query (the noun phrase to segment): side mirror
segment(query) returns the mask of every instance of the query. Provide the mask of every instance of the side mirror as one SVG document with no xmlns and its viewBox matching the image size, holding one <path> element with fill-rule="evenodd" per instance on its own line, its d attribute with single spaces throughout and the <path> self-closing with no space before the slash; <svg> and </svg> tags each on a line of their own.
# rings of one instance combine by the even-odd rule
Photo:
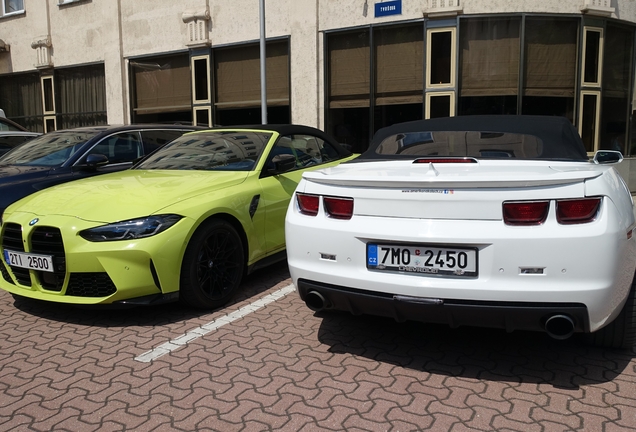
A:
<svg viewBox="0 0 636 432">
<path fill-rule="evenodd" d="M 86 167 L 94 169 L 101 166 L 105 165 L 109 163 L 108 157 L 102 154 L 91 154 L 86 157 L 85 165 Z"/>
<path fill-rule="evenodd" d="M 595 153 L 593 161 L 597 164 L 607 164 L 618 163 L 623 160 L 623 156 L 621 152 L 612 150 L 600 150 Z"/>
<path fill-rule="evenodd" d="M 296 167 L 296 159 L 294 155 L 288 154 L 275 155 L 272 159 L 273 167 L 269 169 L 270 173 L 275 175 L 289 171 Z"/>
</svg>

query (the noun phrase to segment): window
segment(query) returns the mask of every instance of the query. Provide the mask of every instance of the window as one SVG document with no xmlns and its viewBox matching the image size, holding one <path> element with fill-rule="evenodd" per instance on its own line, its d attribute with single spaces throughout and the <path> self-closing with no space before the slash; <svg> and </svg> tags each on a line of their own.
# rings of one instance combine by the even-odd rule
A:
<svg viewBox="0 0 636 432">
<path fill-rule="evenodd" d="M 601 110 L 602 116 L 600 126 L 599 149 L 619 150 L 626 156 L 629 150 L 626 146 L 626 137 L 628 132 L 629 112 L 631 99 L 630 94 L 630 88 L 632 65 L 634 30 L 628 27 L 623 27 L 608 23 L 605 32 L 605 45 L 612 48 L 604 51 L 603 62 Z"/>
<path fill-rule="evenodd" d="M 194 120 L 193 125 L 198 126 L 212 126 L 211 121 L 212 115 L 210 106 L 205 107 L 195 107 L 193 110 L 194 114 L 193 116 Z"/>
<path fill-rule="evenodd" d="M 297 169 L 326 163 L 340 158 L 338 151 L 325 141 L 317 137 L 309 135 L 287 135 L 279 138 L 269 155 L 269 159 L 266 165 L 271 169 L 275 169 L 272 159 L 276 156 L 285 154 L 294 156 Z"/>
<path fill-rule="evenodd" d="M 468 114 L 517 114 L 517 97 L 519 81 L 520 37 L 520 18 L 513 17 L 509 18 L 463 19 L 460 23 L 460 90 L 459 113 L 463 115 Z"/>
<path fill-rule="evenodd" d="M 432 28 L 427 30 L 427 39 L 426 98 L 425 119 L 451 116 L 455 116 L 455 87 L 456 65 L 456 28 Z"/>
<path fill-rule="evenodd" d="M 193 108 L 193 125 L 206 126 L 212 126 L 211 82 L 210 59 L 210 55 L 206 54 L 191 57 L 192 102 Z"/>
<path fill-rule="evenodd" d="M 360 152 L 366 149 L 369 143 L 370 87 L 370 34 L 368 29 L 354 32 L 331 34 L 327 37 L 328 75 L 328 132 L 341 143 L 348 145 L 355 152 Z"/>
<path fill-rule="evenodd" d="M 582 91 L 580 100 L 579 121 L 579 133 L 584 143 L 587 152 L 592 153 L 598 150 L 598 140 L 599 136 L 598 132 L 598 128 L 600 113 L 600 91 Z"/>
<path fill-rule="evenodd" d="M 5 75 L 0 77 L 0 106 L 4 110 L 7 117 L 31 131 L 44 132 L 43 109 L 41 85 L 41 80 L 38 73 L 29 73 L 27 74 L 19 74 Z"/>
<path fill-rule="evenodd" d="M 584 26 L 581 68 L 581 86 L 582 90 L 579 95 L 579 124 L 578 129 L 588 153 L 591 154 L 597 151 L 600 147 L 599 143 L 601 100 L 601 88 L 603 53 L 603 28 L 596 27 Z"/>
<path fill-rule="evenodd" d="M 124 163 L 131 162 L 143 156 L 143 150 L 138 133 L 121 133 L 106 138 L 94 146 L 87 154 L 101 154 L 107 156 L 110 163 Z"/>
<path fill-rule="evenodd" d="M 2 10 L 0 11 L 2 16 L 20 13 L 24 12 L 24 0 L 2 0 Z"/>
<path fill-rule="evenodd" d="M 211 99 L 210 94 L 210 79 L 209 56 L 204 56 L 191 57 L 192 84 L 193 88 L 192 87 L 193 103 L 209 103 Z"/>
<path fill-rule="evenodd" d="M 236 47 L 218 48 L 214 52 L 215 94 L 215 124 L 232 125 L 261 124 L 261 117 L 260 48 L 258 43 Z M 289 107 L 290 103 L 289 70 L 289 44 L 287 40 L 267 42 L 266 48 L 267 92 L 268 123 L 290 123 Z"/>
<path fill-rule="evenodd" d="M 374 53 L 374 120 L 374 130 L 388 125 L 422 118 L 423 90 L 423 71 L 424 57 L 423 28 L 421 24 L 406 26 L 384 26 L 373 29 Z"/>
<path fill-rule="evenodd" d="M 455 92 L 430 92 L 426 94 L 426 108 L 425 117 L 426 119 L 453 116 L 455 109 Z"/>
<path fill-rule="evenodd" d="M 148 154 L 171 141 L 179 137 L 189 131 L 183 130 L 171 129 L 169 130 L 144 130 L 140 131 L 143 143 L 144 150 L 144 154 Z"/>
<path fill-rule="evenodd" d="M 106 113 L 106 93 L 104 64 L 61 69 L 55 70 L 54 90 L 57 128 L 66 129 L 84 126 L 103 125 L 107 124 Z"/>
<path fill-rule="evenodd" d="M 455 85 L 455 33 L 455 28 L 442 28 L 440 29 L 429 29 L 427 32 L 427 88 L 444 87 L 454 87 Z"/>
<path fill-rule="evenodd" d="M 52 75 L 41 77 L 42 95 L 44 118 L 44 132 L 47 133 L 56 130 L 55 104 L 54 80 Z"/>
<path fill-rule="evenodd" d="M 13 148 L 22 143 L 28 140 L 33 138 L 35 136 L 28 134 L 15 134 L 15 135 L 0 133 L 0 155 L 2 155 Z"/>
<path fill-rule="evenodd" d="M 584 27 L 584 34 L 583 56 L 582 67 L 582 85 L 585 86 L 599 87 L 601 83 L 601 70 L 603 51 L 603 29 L 594 27 Z"/>
<path fill-rule="evenodd" d="M 189 57 L 186 53 L 182 55 L 164 56 L 130 61 L 133 93 L 133 123 L 174 122 L 179 121 L 192 122 L 191 78 Z"/>
<path fill-rule="evenodd" d="M 577 57 L 577 44 L 579 28 L 579 20 L 562 18 L 540 18 L 528 17 L 525 24 L 524 59 L 523 71 L 524 81 L 523 86 L 522 113 L 529 115 L 554 115 L 566 117 L 574 124 L 574 99 L 576 87 Z"/>
<path fill-rule="evenodd" d="M 424 35 L 422 23 L 405 25 L 379 26 L 368 29 L 329 34 L 326 39 L 327 75 L 327 115 L 326 128 L 329 133 L 353 152 L 361 152 L 367 149 L 372 134 L 380 128 L 391 124 L 419 119 L 423 118 L 424 70 Z"/>
</svg>

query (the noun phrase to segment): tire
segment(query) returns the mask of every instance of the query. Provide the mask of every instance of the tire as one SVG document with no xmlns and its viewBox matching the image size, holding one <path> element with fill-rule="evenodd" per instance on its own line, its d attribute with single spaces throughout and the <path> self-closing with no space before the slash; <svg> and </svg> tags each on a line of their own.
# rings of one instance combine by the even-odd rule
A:
<svg viewBox="0 0 636 432">
<path fill-rule="evenodd" d="M 183 260 L 180 278 L 180 301 L 191 307 L 209 309 L 217 308 L 227 303 L 233 297 L 241 282 L 245 269 L 245 260 L 241 238 L 234 227 L 226 221 L 215 219 L 206 222 L 199 227 L 188 244 Z"/>
<path fill-rule="evenodd" d="M 585 335 L 586 340 L 589 344 L 600 347 L 622 349 L 632 349 L 636 341 L 636 276 L 635 276 L 627 299 L 621 311 L 614 321 L 597 331 L 596 332 Z"/>
</svg>

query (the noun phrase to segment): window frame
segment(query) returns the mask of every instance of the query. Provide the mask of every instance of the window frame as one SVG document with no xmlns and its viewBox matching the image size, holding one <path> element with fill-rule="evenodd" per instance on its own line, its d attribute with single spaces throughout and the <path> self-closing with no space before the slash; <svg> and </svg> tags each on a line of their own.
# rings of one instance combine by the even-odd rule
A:
<svg viewBox="0 0 636 432">
<path fill-rule="evenodd" d="M 211 64 L 209 55 L 199 55 L 197 56 L 192 56 L 190 59 L 191 74 L 192 94 L 192 100 L 193 104 L 207 104 L 211 103 L 211 83 L 210 64 Z M 206 67 L 206 72 L 207 94 L 206 98 L 202 99 L 197 99 L 197 90 L 196 86 L 198 81 L 197 78 L 197 70 L 195 66 L 196 62 L 201 60 L 205 61 Z"/>
<path fill-rule="evenodd" d="M 54 74 L 42 75 L 40 78 L 42 97 L 43 125 L 45 133 L 51 132 L 57 130 L 56 106 L 55 99 L 56 95 L 55 90 L 55 83 Z M 51 106 L 47 107 L 47 100 L 49 101 Z M 50 82 L 50 86 L 45 85 L 46 82 Z"/>
<path fill-rule="evenodd" d="M 25 13 L 25 9 L 24 0 L 22 0 L 22 9 L 11 12 L 7 12 L 7 7 L 10 0 L 2 0 L 1 4 L 0 17 L 0 18 L 8 16 L 13 16 Z"/>
<path fill-rule="evenodd" d="M 455 116 L 456 102 L 456 96 L 455 91 L 451 90 L 452 91 L 446 91 L 428 92 L 426 93 L 425 110 L 425 119 L 430 119 L 431 98 L 438 97 L 446 96 L 450 97 L 450 101 L 449 112 L 448 116 L 451 117 Z"/>
<path fill-rule="evenodd" d="M 442 27 L 440 28 L 430 28 L 426 29 L 426 57 L 425 61 L 426 73 L 425 89 L 450 88 L 456 88 L 457 62 L 457 27 Z M 432 37 L 433 33 L 451 33 L 450 72 L 450 83 L 431 84 L 432 70 L 431 72 L 432 62 Z"/>
<path fill-rule="evenodd" d="M 604 28 L 600 27 L 584 25 L 583 30 L 583 35 L 581 67 L 581 87 L 601 87 L 602 80 L 604 45 Z M 588 33 L 592 32 L 600 33 L 599 40 L 598 61 L 596 73 L 597 73 L 597 81 L 594 82 L 590 81 L 585 81 L 585 74 L 587 58 L 587 53 Z"/>
<path fill-rule="evenodd" d="M 582 90 L 580 93 L 578 119 L 578 130 L 579 134 L 583 139 L 583 126 L 584 106 L 585 96 L 594 96 L 596 97 L 594 126 L 593 149 L 590 153 L 588 150 L 588 156 L 592 156 L 600 147 L 599 141 L 600 135 L 600 121 L 601 99 L 601 90 Z"/>
<path fill-rule="evenodd" d="M 192 112 L 192 124 L 195 126 L 201 126 L 212 127 L 212 107 L 210 106 L 194 106 Z M 206 124 L 200 123 L 198 122 L 197 113 L 201 111 L 206 111 L 207 113 L 208 119 L 208 123 Z"/>
</svg>

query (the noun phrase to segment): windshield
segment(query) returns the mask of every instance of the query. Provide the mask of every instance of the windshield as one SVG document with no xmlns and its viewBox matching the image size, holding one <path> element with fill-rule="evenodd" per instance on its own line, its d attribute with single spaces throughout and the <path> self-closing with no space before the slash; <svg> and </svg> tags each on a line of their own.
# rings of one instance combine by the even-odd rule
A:
<svg viewBox="0 0 636 432">
<path fill-rule="evenodd" d="M 134 168 L 137 169 L 151 170 L 155 169 L 168 170 L 207 170 L 248 171 L 253 169 L 264 148 L 271 137 L 272 133 L 259 132 L 218 130 L 183 135 L 155 152 Z"/>
<path fill-rule="evenodd" d="M 7 153 L 0 158 L 0 164 L 47 166 L 60 166 L 65 162 L 88 140 L 99 133 L 98 131 L 62 131 L 58 132 L 52 132 L 33 139 Z"/>
<path fill-rule="evenodd" d="M 531 159 L 541 158 L 543 151 L 543 141 L 534 135 L 511 133 L 467 131 L 433 131 L 431 132 L 418 132 L 400 133 L 396 135 L 390 136 L 383 140 L 376 150 L 376 154 L 383 155 L 436 156 L 489 158 L 508 158 Z"/>
</svg>

